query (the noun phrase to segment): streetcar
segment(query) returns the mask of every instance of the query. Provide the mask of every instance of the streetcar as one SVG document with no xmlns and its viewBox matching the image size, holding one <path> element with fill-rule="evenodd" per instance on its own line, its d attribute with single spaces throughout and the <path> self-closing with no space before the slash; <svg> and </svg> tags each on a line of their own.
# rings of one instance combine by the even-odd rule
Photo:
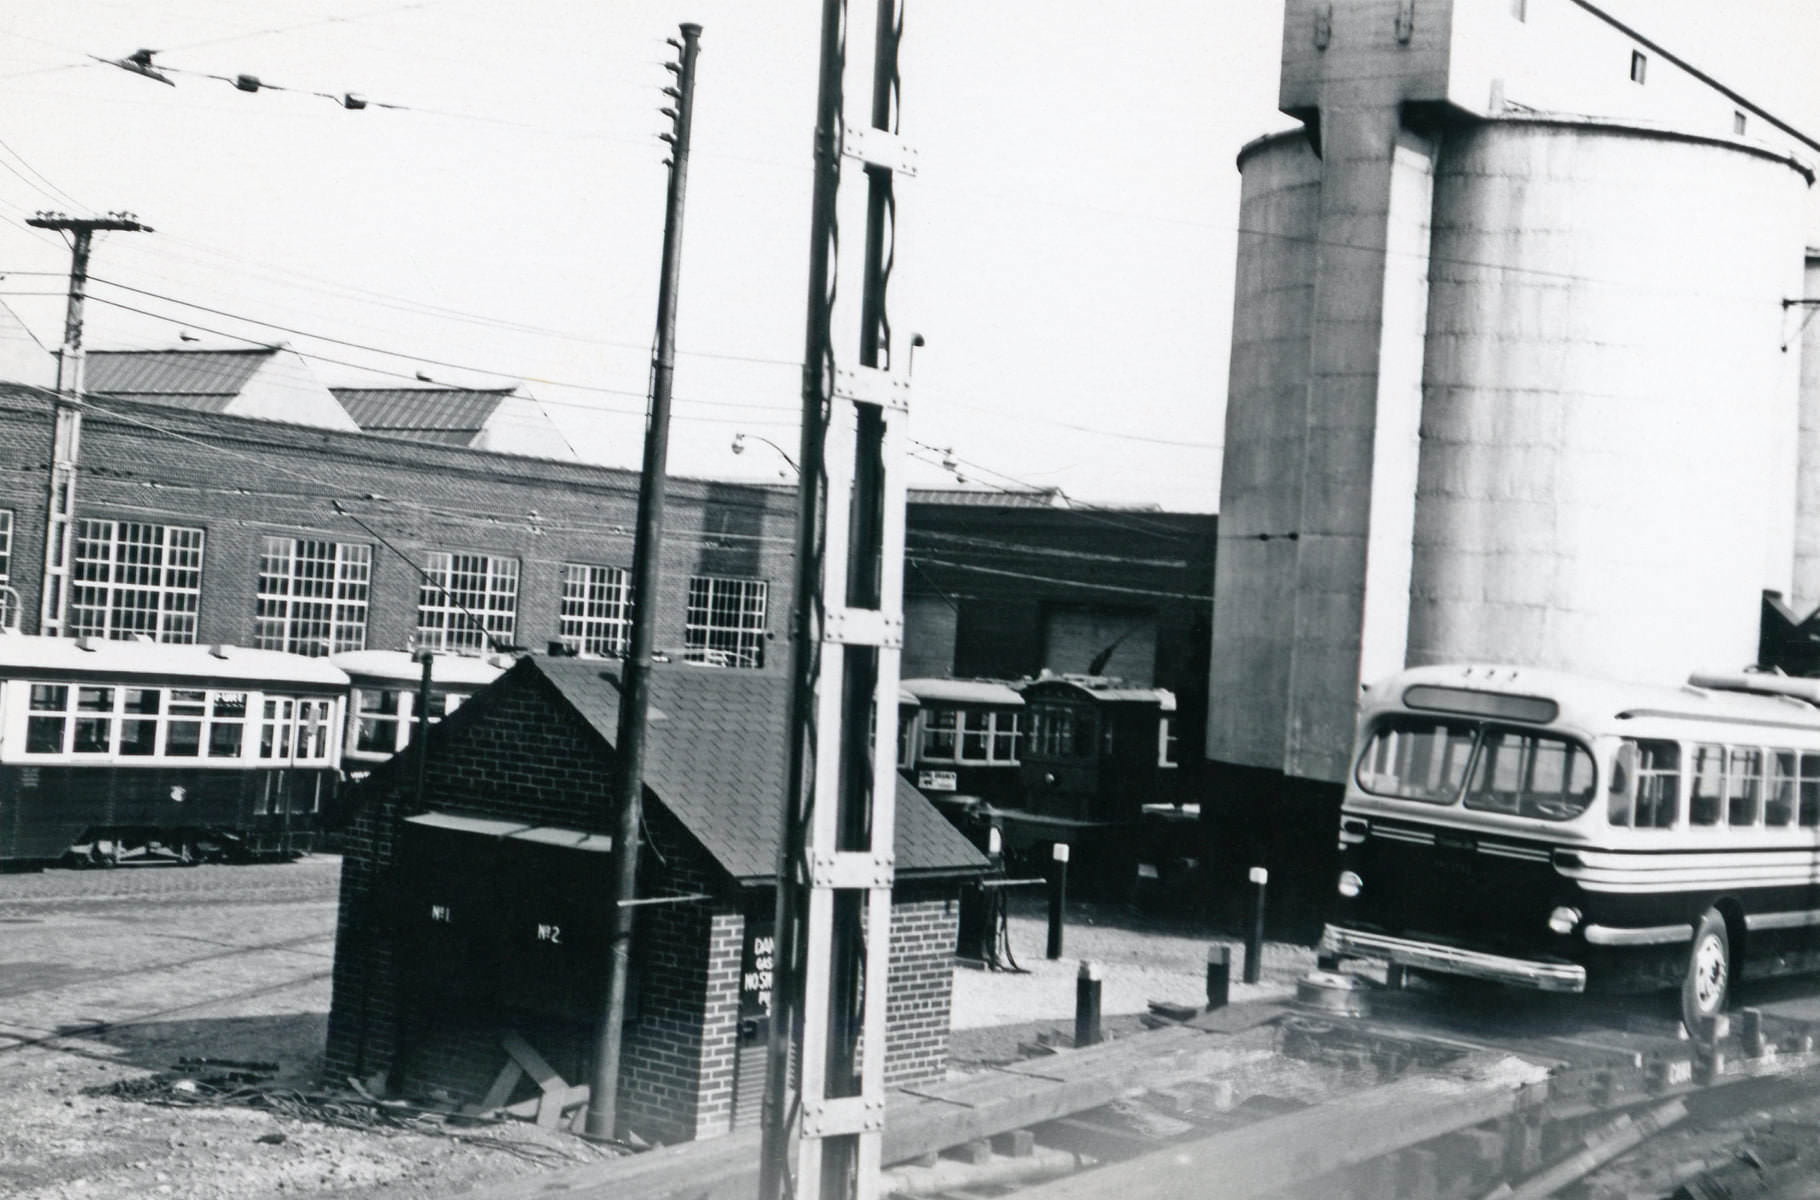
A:
<svg viewBox="0 0 1820 1200">
<path fill-rule="evenodd" d="M 422 660 L 408 651 L 360 650 L 330 654 L 329 661 L 347 675 L 349 682 L 348 717 L 341 750 L 343 765 L 349 777 L 356 780 L 409 745 L 415 736 L 422 682 Z M 431 664 L 429 719 L 432 724 L 458 708 L 466 699 L 498 678 L 504 671 L 495 660 L 452 654 L 437 654 Z"/>
<path fill-rule="evenodd" d="M 1798 694 L 1737 676 L 1678 687 L 1633 685 L 1502 665 L 1414 667 L 1366 690 L 1340 818 L 1338 896 L 1321 944 L 1326 955 L 1376 959 L 1423 970 L 1563 993 L 1678 988 L 1689 1028 L 1723 1011 L 1736 979 L 1820 969 L 1820 707 Z"/>
<path fill-rule="evenodd" d="M 327 660 L 243 647 L 0 635 L 0 865 L 68 864 L 108 866 L 149 855 L 189 863 L 217 857 L 293 856 L 311 850 L 336 792 L 349 677 Z"/>
</svg>

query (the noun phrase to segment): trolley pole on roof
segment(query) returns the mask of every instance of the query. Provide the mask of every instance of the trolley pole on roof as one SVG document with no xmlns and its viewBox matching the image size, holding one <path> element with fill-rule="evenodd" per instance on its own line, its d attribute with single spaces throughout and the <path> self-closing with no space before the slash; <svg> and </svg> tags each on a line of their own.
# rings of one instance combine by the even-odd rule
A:
<svg viewBox="0 0 1820 1200">
<path fill-rule="evenodd" d="M 72 256 L 64 337 L 57 353 L 58 363 L 43 572 L 41 588 L 40 634 L 59 637 L 66 632 L 84 384 L 83 315 L 93 234 L 98 230 L 153 231 L 128 212 L 88 218 L 41 212 L 27 219 L 27 225 L 71 234 Z"/>
<path fill-rule="evenodd" d="M 907 374 L 890 371 L 891 330 L 884 303 L 895 241 L 894 178 L 914 174 L 914 159 L 896 137 L 902 0 L 878 0 L 870 119 L 850 125 L 842 117 L 845 0 L 824 0 L 815 150 L 808 313 L 805 343 L 796 590 L 791 651 L 792 727 L 779 859 L 772 1033 L 766 1091 L 761 1200 L 873 1200 L 879 1193 L 884 1124 L 885 1012 L 894 858 L 896 704 L 901 646 Z M 853 365 L 838 364 L 832 341 L 834 216 L 843 157 L 860 160 L 868 178 L 858 352 Z"/>
<path fill-rule="evenodd" d="M 590 1138 L 613 1138 L 617 1120 L 617 1090 L 636 889 L 648 703 L 663 522 L 676 315 L 695 69 L 701 25 L 681 24 L 681 43 L 671 40 L 681 62 L 666 64 L 677 77 L 676 87 L 664 89 L 676 106 L 662 110 L 673 120 L 673 133 L 662 135 L 672 148 L 660 282 L 655 355 L 641 475 L 630 597 L 632 616 L 629 645 L 622 667 L 616 746 L 618 760 L 608 902 L 609 941 L 601 1012 L 595 1033 L 593 1067 L 584 1129 Z"/>
</svg>

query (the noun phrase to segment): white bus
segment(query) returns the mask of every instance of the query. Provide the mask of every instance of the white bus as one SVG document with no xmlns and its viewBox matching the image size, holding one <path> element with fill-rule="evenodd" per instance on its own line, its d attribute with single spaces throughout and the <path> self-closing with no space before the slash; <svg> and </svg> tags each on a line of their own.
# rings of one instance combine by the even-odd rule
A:
<svg viewBox="0 0 1820 1200">
<path fill-rule="evenodd" d="M 1820 968 L 1820 708 L 1800 696 L 1801 685 L 1772 676 L 1706 677 L 1707 686 L 1634 686 L 1525 668 L 1464 665 L 1412 668 L 1366 690 L 1341 817 L 1338 901 L 1323 938 L 1323 952 L 1561 992 L 1679 986 L 1688 1024 L 1722 1011 L 1734 980 Z"/>
</svg>

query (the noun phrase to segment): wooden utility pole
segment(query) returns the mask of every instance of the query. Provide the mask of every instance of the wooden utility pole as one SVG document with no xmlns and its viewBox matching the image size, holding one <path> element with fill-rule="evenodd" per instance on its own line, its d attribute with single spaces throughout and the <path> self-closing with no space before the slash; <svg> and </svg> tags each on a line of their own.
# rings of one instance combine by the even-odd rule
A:
<svg viewBox="0 0 1820 1200">
<path fill-rule="evenodd" d="M 93 233 L 98 230 L 153 231 L 129 213 L 111 213 L 104 217 L 70 217 L 60 213 L 39 213 L 27 219 L 27 225 L 71 234 L 72 256 L 64 337 L 57 353 L 58 363 L 43 573 L 41 585 L 40 635 L 63 636 L 67 622 L 84 381 L 83 314 Z"/>
<path fill-rule="evenodd" d="M 894 236 L 893 178 L 914 173 L 912 157 L 896 136 L 901 0 L 879 0 L 870 120 L 850 125 L 843 121 L 844 1 L 824 0 L 815 152 L 807 329 L 805 341 L 796 599 L 792 644 L 792 736 L 778 874 L 777 948 L 761 1181 L 762 1200 L 871 1200 L 878 1195 L 884 1127 L 885 1016 L 894 856 L 896 707 L 902 634 L 902 585 L 907 374 L 892 374 L 885 297 Z M 831 334 L 835 213 L 842 157 L 861 160 L 868 180 L 858 352 L 853 366 L 837 365 Z"/>
<path fill-rule="evenodd" d="M 628 651 L 622 665 L 616 748 L 618 767 L 610 874 L 608 951 L 585 1126 L 588 1137 L 613 1138 L 617 1121 L 617 1091 L 639 851 L 647 717 L 664 507 L 677 300 L 695 69 L 701 25 L 681 24 L 682 43 L 670 40 L 681 61 L 667 65 L 677 76 L 677 86 L 664 89 L 676 106 L 663 110 L 673 119 L 673 132 L 663 136 L 672 149 L 661 272 L 651 400 L 645 436 L 630 596 L 632 619 Z"/>
</svg>

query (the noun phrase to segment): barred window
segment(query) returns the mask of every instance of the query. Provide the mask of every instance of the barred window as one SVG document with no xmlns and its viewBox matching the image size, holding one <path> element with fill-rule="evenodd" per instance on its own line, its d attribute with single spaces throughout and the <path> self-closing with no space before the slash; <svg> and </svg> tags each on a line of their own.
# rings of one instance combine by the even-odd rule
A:
<svg viewBox="0 0 1820 1200">
<path fill-rule="evenodd" d="M 77 525 L 69 624 L 70 635 L 124 639 L 143 634 L 157 641 L 190 643 L 196 640 L 205 533 L 201 528 L 106 520 L 83 519 Z"/>
<path fill-rule="evenodd" d="M 701 576 L 689 580 L 684 650 L 687 660 L 731 667 L 761 668 L 764 664 L 768 584 L 763 580 Z"/>
<path fill-rule="evenodd" d="M 419 648 L 448 652 L 485 653 L 493 642 L 513 642 L 520 564 L 513 558 L 466 552 L 431 552 L 425 560 L 425 578 L 420 590 L 417 635 Z"/>
<path fill-rule="evenodd" d="M 559 635 L 563 644 L 584 654 L 603 656 L 624 656 L 629 643 L 630 615 L 628 574 L 624 569 L 600 565 L 564 563 Z"/>
<path fill-rule="evenodd" d="M 265 537 L 259 567 L 256 604 L 255 647 L 313 656 L 364 648 L 371 579 L 371 548 L 366 545 L 274 536 Z"/>
</svg>

